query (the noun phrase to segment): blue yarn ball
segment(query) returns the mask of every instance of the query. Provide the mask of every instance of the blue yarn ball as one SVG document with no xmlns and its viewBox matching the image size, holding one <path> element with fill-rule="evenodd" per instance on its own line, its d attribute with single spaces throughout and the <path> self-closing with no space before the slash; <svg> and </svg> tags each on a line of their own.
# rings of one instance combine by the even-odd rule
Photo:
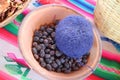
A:
<svg viewBox="0 0 120 80">
<path fill-rule="evenodd" d="M 56 31 L 55 36 L 56 44 L 59 50 L 68 56 L 74 58 L 79 58 L 81 57 L 88 52 L 89 52 L 93 44 L 94 34 L 93 35 L 92 25 L 88 20 L 81 16 L 77 15 L 70 15 L 68 16 L 59 22 L 57 26 L 56 27 Z"/>
</svg>

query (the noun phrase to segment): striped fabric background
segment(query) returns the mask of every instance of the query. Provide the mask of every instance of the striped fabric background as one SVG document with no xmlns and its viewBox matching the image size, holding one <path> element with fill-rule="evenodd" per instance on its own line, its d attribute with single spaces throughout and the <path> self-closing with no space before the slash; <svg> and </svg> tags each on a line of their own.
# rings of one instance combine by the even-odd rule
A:
<svg viewBox="0 0 120 80">
<path fill-rule="evenodd" d="M 96 0 L 37 0 L 39 1 L 35 0 L 32 0 L 31 4 L 28 7 L 25 11 L 16 17 L 16 19 L 15 19 L 10 23 L 3 28 L 0 28 L 0 39 L 3 40 L 4 40 L 16 47 L 18 47 L 18 41 L 17 37 L 18 33 L 18 30 L 23 19 L 29 12 L 36 8 L 40 6 L 40 5 L 49 4 L 55 3 L 65 5 L 70 7 L 77 11 L 88 18 L 89 18 L 92 22 L 94 18 L 93 13 L 95 8 L 96 2 Z M 107 50 L 103 48 L 102 53 L 102 58 L 97 68 L 93 73 L 92 75 L 91 75 L 87 78 L 84 80 L 120 80 L 120 52 L 119 54 L 120 49 L 120 45 L 117 43 L 105 37 L 101 36 L 102 41 L 105 42 L 105 41 L 111 44 L 115 47 L 116 51 L 116 53 L 111 52 L 111 50 Z M 17 78 L 16 76 L 5 71 L 0 68 L 0 80 L 40 80 L 38 79 L 34 79 L 31 77 L 28 78 L 30 79 L 24 78 L 20 78 L 22 79 Z M 20 64 L 21 65 L 22 65 L 28 68 L 28 67 L 25 62 L 25 61 L 21 59 L 17 59 L 16 57 L 12 57 L 15 55 L 9 53 L 5 53 L 9 56 L 12 56 L 11 59 Z M 2 49 L 1 45 L 0 48 L 1 49 Z M 28 74 L 29 76 L 29 71 Z M 3 57 L 2 55 L 1 57 Z M 33 77 L 35 77 L 34 75 Z"/>
</svg>

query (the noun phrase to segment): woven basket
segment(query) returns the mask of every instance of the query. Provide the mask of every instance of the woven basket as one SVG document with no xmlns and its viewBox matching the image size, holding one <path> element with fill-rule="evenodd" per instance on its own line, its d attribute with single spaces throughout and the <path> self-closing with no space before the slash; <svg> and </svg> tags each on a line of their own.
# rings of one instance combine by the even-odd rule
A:
<svg viewBox="0 0 120 80">
<path fill-rule="evenodd" d="M 98 0 L 97 3 L 94 14 L 94 17 L 95 23 L 97 27 L 103 34 L 105 36 L 119 43 L 120 43 L 120 0 Z"/>
<path fill-rule="evenodd" d="M 23 8 L 14 13 L 14 14 L 6 19 L 2 22 L 0 23 L 0 27 L 3 27 L 13 20 L 16 16 L 20 14 L 28 5 L 31 0 L 27 0 L 29 1 L 25 2 Z"/>
</svg>

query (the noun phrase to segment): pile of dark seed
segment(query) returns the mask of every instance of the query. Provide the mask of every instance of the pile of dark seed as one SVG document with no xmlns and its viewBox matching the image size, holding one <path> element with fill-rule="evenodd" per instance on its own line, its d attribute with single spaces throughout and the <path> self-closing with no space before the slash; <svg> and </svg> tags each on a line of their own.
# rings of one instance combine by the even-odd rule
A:
<svg viewBox="0 0 120 80">
<path fill-rule="evenodd" d="M 85 55 L 81 58 L 78 60 L 71 58 L 67 56 L 61 52 L 60 52 L 56 46 L 55 41 L 55 27 L 57 23 L 57 22 L 52 24 L 40 26 L 42 27 L 40 29 L 35 31 L 34 33 L 32 47 L 32 51 L 35 58 L 39 63 L 40 65 L 50 71 L 61 72 L 65 73 L 69 73 L 73 71 L 76 71 L 80 69 L 80 67 L 84 66 L 87 62 L 88 56 L 89 58 L 89 53 Z"/>
</svg>

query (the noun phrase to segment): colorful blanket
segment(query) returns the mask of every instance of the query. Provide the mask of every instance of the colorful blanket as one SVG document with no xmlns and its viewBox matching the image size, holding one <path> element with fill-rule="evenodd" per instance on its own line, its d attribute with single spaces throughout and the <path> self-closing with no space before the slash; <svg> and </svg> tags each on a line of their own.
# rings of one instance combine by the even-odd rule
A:
<svg viewBox="0 0 120 80">
<path fill-rule="evenodd" d="M 25 11 L 19 15 L 10 23 L 3 28 L 0 28 L 0 80 L 47 80 L 45 79 L 37 74 L 37 73 L 30 69 L 24 60 L 19 50 L 18 45 L 18 41 L 17 37 L 19 28 L 24 17 L 31 11 L 35 9 L 44 4 L 48 4 L 55 3 L 65 5 L 72 8 L 73 9 L 77 11 L 88 18 L 89 18 L 92 22 L 94 17 L 93 14 L 95 8 L 96 2 L 95 0 L 32 0 L 27 9 L 25 9 Z M 117 43 L 103 36 L 101 36 L 102 43 L 103 47 L 102 52 L 102 57 L 100 62 L 98 66 L 94 72 L 88 77 L 84 80 L 120 80 L 120 44 Z"/>
</svg>

